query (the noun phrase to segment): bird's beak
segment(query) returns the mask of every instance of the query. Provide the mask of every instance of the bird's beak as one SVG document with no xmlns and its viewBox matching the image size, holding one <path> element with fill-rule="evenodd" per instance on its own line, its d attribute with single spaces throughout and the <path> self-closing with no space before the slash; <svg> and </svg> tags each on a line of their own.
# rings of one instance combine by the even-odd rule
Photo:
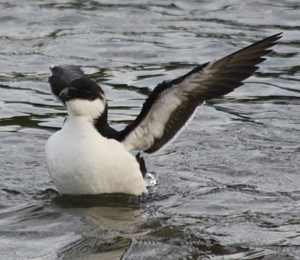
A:
<svg viewBox="0 0 300 260">
<path fill-rule="evenodd" d="M 58 97 L 61 101 L 65 102 L 69 99 L 70 95 L 69 97 L 68 92 L 69 89 L 68 88 L 64 88 L 59 94 L 59 97 Z"/>
</svg>

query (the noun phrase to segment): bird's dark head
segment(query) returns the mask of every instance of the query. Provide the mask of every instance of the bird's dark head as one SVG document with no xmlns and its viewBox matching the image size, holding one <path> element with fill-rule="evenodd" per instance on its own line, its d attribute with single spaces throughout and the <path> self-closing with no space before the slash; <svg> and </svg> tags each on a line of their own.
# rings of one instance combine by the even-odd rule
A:
<svg viewBox="0 0 300 260">
<path fill-rule="evenodd" d="M 106 108 L 106 99 L 103 91 L 97 83 L 90 79 L 85 76 L 83 72 L 79 67 L 71 65 L 66 66 L 55 66 L 51 67 L 52 74 L 49 78 L 51 89 L 54 95 L 67 106 L 68 112 L 71 115 L 82 116 L 86 115 L 95 118 L 102 114 Z"/>
<path fill-rule="evenodd" d="M 71 65 L 67 65 L 63 66 L 50 66 L 51 74 L 48 81 L 49 81 L 51 88 L 52 93 L 58 98 L 60 93 L 63 89 L 67 88 L 72 81 L 85 77 L 83 72 L 78 66 Z"/>
</svg>

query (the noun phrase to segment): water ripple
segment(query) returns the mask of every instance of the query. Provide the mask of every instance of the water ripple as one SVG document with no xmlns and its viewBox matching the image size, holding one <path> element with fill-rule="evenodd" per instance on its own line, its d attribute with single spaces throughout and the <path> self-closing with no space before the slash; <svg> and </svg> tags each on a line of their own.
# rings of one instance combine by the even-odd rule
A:
<svg viewBox="0 0 300 260">
<path fill-rule="evenodd" d="M 0 241 L 1 252 L 5 259 L 99 259 L 240 259 L 299 259 L 299 204 L 300 198 L 299 159 L 299 29 L 300 6 L 298 1 L 224 1 L 148 1 L 144 0 L 132 1 L 30 1 L 11 0 L 0 2 L 0 61 Z M 66 111 L 51 95 L 47 81 L 50 64 L 80 64 L 88 75 L 103 87 L 109 101 L 110 113 L 109 120 L 118 130 L 134 119 L 146 97 L 158 83 L 184 74 L 199 64 L 222 57 L 255 41 L 282 31 L 283 37 L 273 52 L 243 87 L 225 97 L 216 99 L 199 108 L 198 114 L 187 129 L 173 144 L 156 154 L 145 157 L 148 169 L 159 176 L 159 184 L 149 188 L 149 195 L 138 198 L 117 195 L 109 196 L 66 197 L 58 195 L 46 171 L 44 155 L 44 145 L 48 137 L 62 126 Z"/>
</svg>

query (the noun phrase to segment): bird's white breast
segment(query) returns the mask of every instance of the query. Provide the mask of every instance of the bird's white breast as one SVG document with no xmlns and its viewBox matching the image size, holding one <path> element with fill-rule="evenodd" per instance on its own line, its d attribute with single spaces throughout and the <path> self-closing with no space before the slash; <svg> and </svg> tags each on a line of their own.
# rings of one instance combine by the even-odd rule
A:
<svg viewBox="0 0 300 260">
<path fill-rule="evenodd" d="M 67 119 L 62 129 L 51 136 L 46 144 L 46 158 L 48 170 L 60 194 L 89 194 L 112 193 L 124 193 L 138 195 L 147 192 L 144 181 L 137 162 L 134 156 L 127 151 L 122 144 L 112 139 L 108 139 L 100 135 L 96 130 L 88 118 L 83 117 L 71 117 Z"/>
</svg>

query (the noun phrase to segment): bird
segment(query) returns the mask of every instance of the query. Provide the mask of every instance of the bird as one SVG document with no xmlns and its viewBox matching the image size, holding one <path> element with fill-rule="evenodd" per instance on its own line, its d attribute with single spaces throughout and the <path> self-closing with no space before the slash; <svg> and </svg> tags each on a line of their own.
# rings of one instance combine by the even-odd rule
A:
<svg viewBox="0 0 300 260">
<path fill-rule="evenodd" d="M 172 80 L 166 80 L 156 86 L 145 101 L 138 116 L 122 130 L 118 131 L 111 127 L 108 122 L 108 103 L 104 92 L 98 84 L 87 76 L 79 66 L 71 65 L 59 65 L 50 67 L 51 73 L 49 80 L 52 93 L 67 109 L 67 116 L 61 129 L 52 135 L 47 141 L 45 147 L 45 153 L 47 169 L 59 193 L 73 195 L 92 195 L 108 193 L 118 193 L 139 196 L 148 192 L 144 178 L 146 171 L 144 159 L 138 154 L 134 157 L 133 150 L 153 154 L 173 139 L 192 117 L 198 106 L 204 104 L 207 100 L 228 94 L 244 84 L 243 81 L 249 77 L 258 69 L 257 65 L 265 60 L 264 56 L 272 52 L 272 47 L 277 44 L 283 33 L 278 33 L 248 46 L 221 59 L 199 65 L 184 75 Z"/>
</svg>

